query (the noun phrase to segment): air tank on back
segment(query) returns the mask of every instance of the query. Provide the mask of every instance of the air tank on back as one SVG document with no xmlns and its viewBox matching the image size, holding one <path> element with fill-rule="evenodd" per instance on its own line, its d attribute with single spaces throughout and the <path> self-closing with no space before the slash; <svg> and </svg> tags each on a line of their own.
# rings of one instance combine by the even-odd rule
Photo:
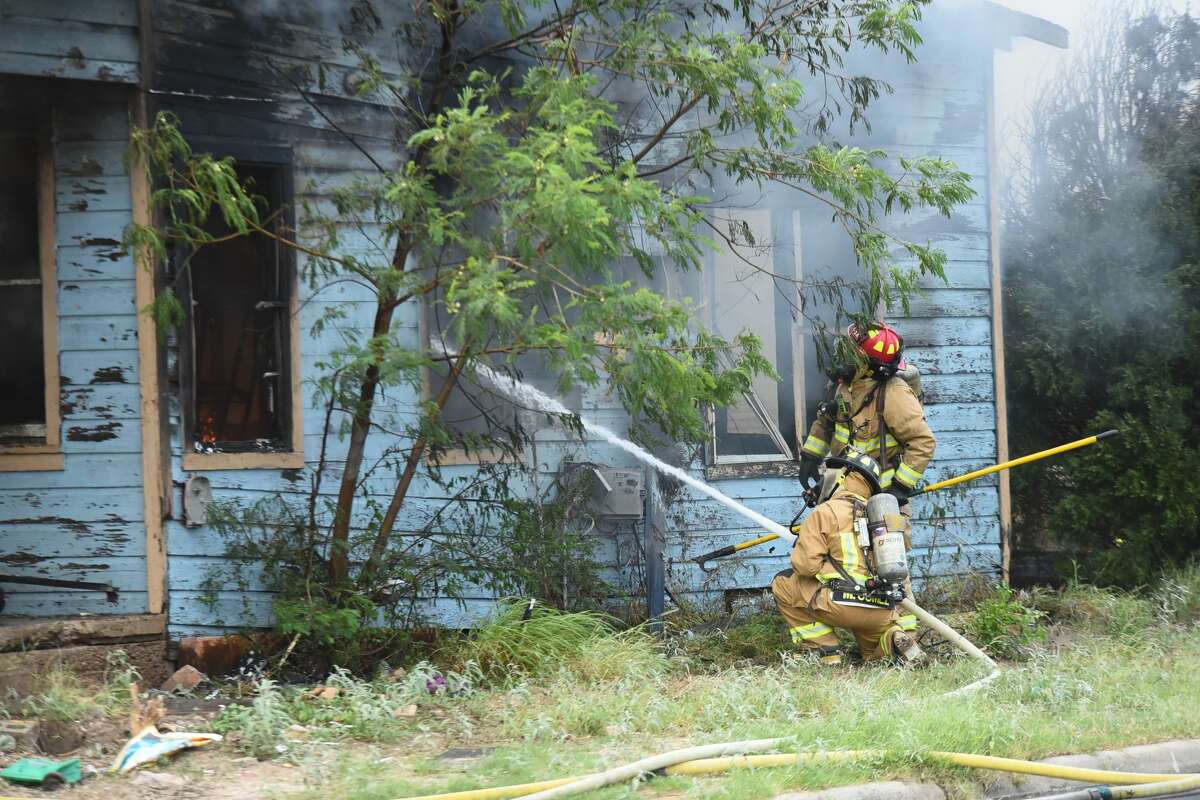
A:
<svg viewBox="0 0 1200 800">
<path fill-rule="evenodd" d="M 880 578 L 891 583 L 901 583 L 909 576 L 904 535 L 904 523 L 896 497 L 887 493 L 877 493 L 867 501 L 867 520 L 870 540 L 874 558 L 876 572 Z"/>
</svg>

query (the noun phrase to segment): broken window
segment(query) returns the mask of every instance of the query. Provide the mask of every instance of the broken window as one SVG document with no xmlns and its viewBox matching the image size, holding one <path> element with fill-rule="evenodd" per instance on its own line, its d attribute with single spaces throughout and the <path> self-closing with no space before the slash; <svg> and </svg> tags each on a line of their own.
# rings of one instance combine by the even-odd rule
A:
<svg viewBox="0 0 1200 800">
<path fill-rule="evenodd" d="M 58 446 L 58 355 L 55 348 L 55 278 L 52 248 L 42 248 L 44 236 L 54 234 L 46 225 L 53 225 L 54 173 L 46 149 L 40 147 L 35 128 L 31 126 L 9 138 L 0 130 L 0 314 L 0 405 L 0 446 Z"/>
<path fill-rule="evenodd" d="M 705 312 L 710 330 L 728 340 L 746 329 L 761 338 L 764 356 L 772 362 L 781 377 L 777 380 L 768 376 L 756 376 L 750 390 L 731 406 L 711 410 L 710 454 L 712 463 L 747 463 L 794 459 L 800 401 L 796 390 L 799 367 L 798 329 L 794 321 L 797 294 L 793 215 L 786 210 L 774 212 L 767 209 L 719 209 L 714 216 L 714 224 L 728 240 L 713 254 L 706 276 Z"/>
<path fill-rule="evenodd" d="M 191 358 L 190 435 L 193 449 L 204 454 L 291 450 L 291 348 L 290 323 L 291 261 L 289 251 L 270 236 L 258 233 L 235 236 L 217 212 L 208 219 L 205 230 L 219 241 L 201 247 L 189 260 Z M 281 229 L 288 196 L 285 170 L 281 165 L 237 164 L 238 175 L 261 200 L 259 212 L 266 228 Z"/>
</svg>

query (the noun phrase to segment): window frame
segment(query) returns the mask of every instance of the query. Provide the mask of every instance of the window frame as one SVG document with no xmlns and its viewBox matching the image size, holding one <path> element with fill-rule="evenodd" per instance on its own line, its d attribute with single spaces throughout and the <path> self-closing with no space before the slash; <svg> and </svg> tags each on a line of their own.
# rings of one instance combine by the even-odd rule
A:
<svg viewBox="0 0 1200 800">
<path fill-rule="evenodd" d="M 58 340 L 59 329 L 56 236 L 56 172 L 55 156 L 48 119 L 43 118 L 36 128 L 37 167 L 38 243 L 42 308 L 45 427 L 44 444 L 0 445 L 0 472 L 43 471 L 60 471 L 65 468 L 61 436 L 61 389 Z"/>
<path fill-rule="evenodd" d="M 805 328 L 801 320 L 792 318 L 786 327 L 791 343 L 791 385 L 795 438 L 789 443 L 794 454 L 742 454 L 720 455 L 717 442 L 716 409 L 710 406 L 707 415 L 709 437 L 705 449 L 705 469 L 707 478 L 714 479 L 762 477 L 768 475 L 790 475 L 796 472 L 796 457 L 805 434 L 806 404 L 803 379 L 805 368 L 805 349 L 802 338 Z M 777 241 L 780 233 L 790 229 L 791 251 L 794 279 L 799 282 L 803 276 L 800 209 L 791 209 L 786 217 L 781 213 L 771 209 L 725 207 L 714 209 L 714 216 L 722 214 L 731 215 L 739 211 L 768 211 L 772 238 Z M 712 314 L 716 314 L 718 299 L 714 283 L 716 275 L 714 259 L 711 255 L 705 268 L 703 301 Z M 800 287 L 793 283 L 791 290 L 795 295 L 796 307 L 800 306 Z M 772 262 L 782 247 L 771 245 Z M 761 404 L 752 387 L 748 394 Z M 781 438 L 787 439 L 780 429 Z M 778 326 L 778 312 L 775 317 Z"/>
<path fill-rule="evenodd" d="M 179 367 L 180 433 L 183 471 L 200 471 L 251 469 L 299 469 L 305 466 L 301 361 L 301 338 L 299 328 L 299 277 L 298 260 L 294 249 L 279 244 L 287 302 L 288 323 L 286 333 L 288 353 L 280 360 L 288 363 L 290 389 L 288 395 L 290 429 L 287 436 L 289 449 L 264 452 L 234 452 L 202 453 L 194 451 L 194 342 L 191 330 L 193 319 L 190 308 L 190 295 L 185 299 L 187 334 L 179 343 Z M 194 136 L 191 141 L 194 150 L 211 152 L 222 157 L 234 157 L 236 164 L 279 169 L 283 212 L 282 222 L 289 229 L 295 229 L 294 155 L 291 148 L 233 142 Z"/>
</svg>

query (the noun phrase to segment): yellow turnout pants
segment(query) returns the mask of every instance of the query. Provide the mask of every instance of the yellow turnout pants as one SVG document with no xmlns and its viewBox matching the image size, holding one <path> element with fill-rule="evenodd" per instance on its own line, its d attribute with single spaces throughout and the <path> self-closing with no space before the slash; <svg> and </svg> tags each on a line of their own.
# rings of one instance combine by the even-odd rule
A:
<svg viewBox="0 0 1200 800">
<path fill-rule="evenodd" d="M 801 650 L 814 651 L 840 644 L 833 628 L 844 628 L 850 630 L 856 638 L 864 660 L 871 661 L 891 657 L 891 636 L 899 630 L 914 631 L 917 623 L 914 616 L 901 613 L 898 609 L 869 608 L 833 602 L 830 590 L 823 588 L 813 576 L 797 576 L 791 568 L 775 575 L 771 588 L 780 611 L 787 622 L 793 643 Z"/>
</svg>

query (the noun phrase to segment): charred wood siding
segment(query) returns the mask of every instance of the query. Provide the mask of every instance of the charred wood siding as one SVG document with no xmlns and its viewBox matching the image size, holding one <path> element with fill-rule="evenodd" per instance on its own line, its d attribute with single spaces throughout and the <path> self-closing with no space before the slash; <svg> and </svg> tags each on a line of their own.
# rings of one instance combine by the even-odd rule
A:
<svg viewBox="0 0 1200 800">
<path fill-rule="evenodd" d="M 0 6 L 0 74 L 7 74 L 133 84 L 139 80 L 138 0 L 91 0 L 72 2 L 43 2 L 39 0 L 5 0 Z"/>
<path fill-rule="evenodd" d="M 123 162 L 128 143 L 128 93 L 121 87 L 70 88 L 65 83 L 7 81 L 0 75 L 0 138 L 9 135 L 23 105 L 48 104 L 53 126 L 57 202 L 58 329 L 64 469 L 60 472 L 0 472 L 0 573 L 115 584 L 120 591 L 118 603 L 108 603 L 102 593 L 0 584 L 7 596 L 6 614 L 144 613 L 147 609 L 136 325 L 133 262 L 120 244 L 132 210 L 129 180 Z M 94 3 L 97 12 L 116 3 Z"/>
</svg>

